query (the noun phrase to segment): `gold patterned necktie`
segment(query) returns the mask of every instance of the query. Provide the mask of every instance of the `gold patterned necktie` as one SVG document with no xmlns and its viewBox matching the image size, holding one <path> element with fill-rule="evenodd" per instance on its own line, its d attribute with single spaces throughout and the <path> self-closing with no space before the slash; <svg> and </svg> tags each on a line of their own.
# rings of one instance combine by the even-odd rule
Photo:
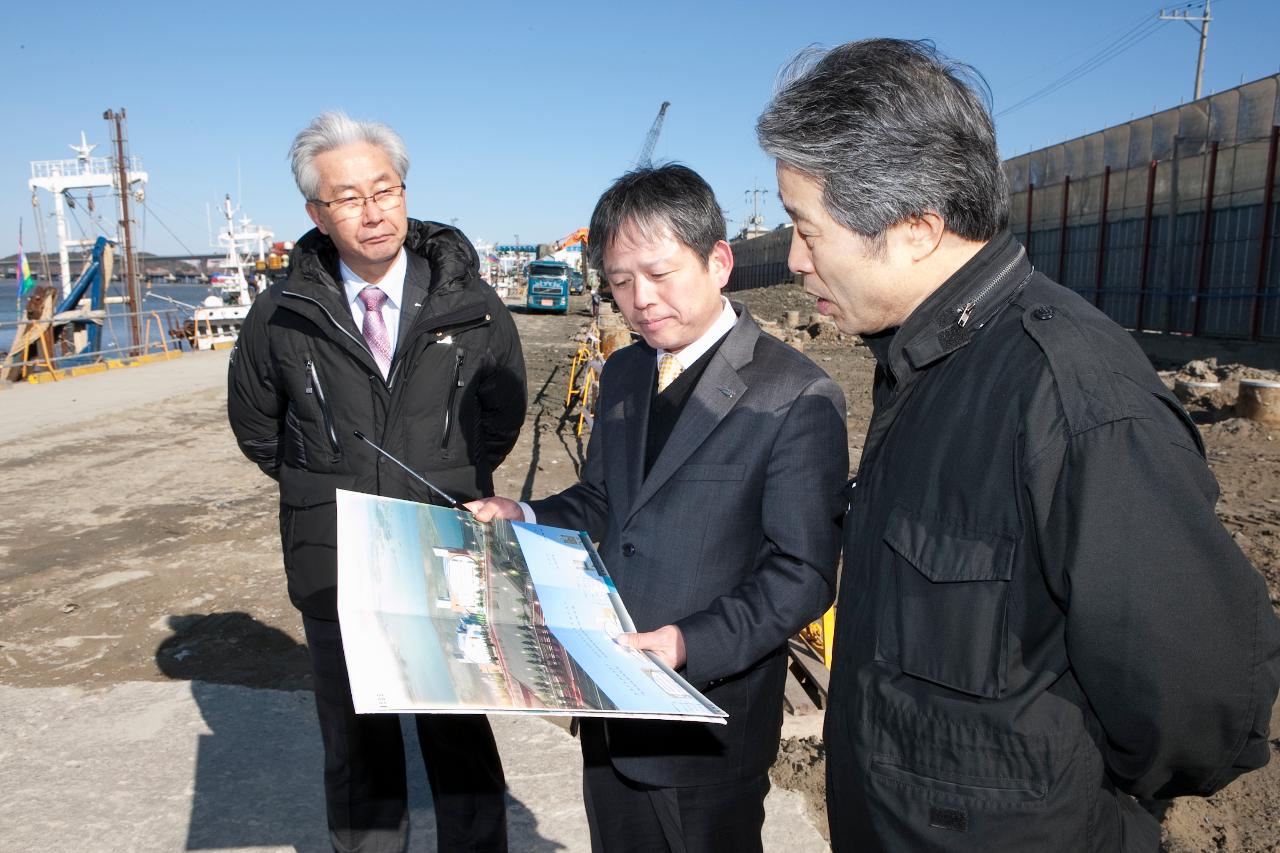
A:
<svg viewBox="0 0 1280 853">
<path fill-rule="evenodd" d="M 683 372 L 683 367 L 675 355 L 666 352 L 662 357 L 659 364 L 657 384 L 657 391 L 661 393 Z"/>
</svg>

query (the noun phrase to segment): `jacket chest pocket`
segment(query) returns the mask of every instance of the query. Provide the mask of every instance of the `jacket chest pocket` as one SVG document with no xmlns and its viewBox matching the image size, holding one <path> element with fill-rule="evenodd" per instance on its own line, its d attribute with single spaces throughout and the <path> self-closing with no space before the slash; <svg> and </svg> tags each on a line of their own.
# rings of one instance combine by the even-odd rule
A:
<svg viewBox="0 0 1280 853">
<path fill-rule="evenodd" d="M 897 596 L 882 627 L 881 649 L 892 654 L 896 645 L 897 663 L 903 672 L 962 692 L 986 698 L 998 698 L 1006 686 L 1007 654 L 1007 603 L 1016 540 L 1011 536 L 961 527 L 933 517 L 923 517 L 902 506 L 893 509 L 883 541 L 890 551 Z"/>
</svg>

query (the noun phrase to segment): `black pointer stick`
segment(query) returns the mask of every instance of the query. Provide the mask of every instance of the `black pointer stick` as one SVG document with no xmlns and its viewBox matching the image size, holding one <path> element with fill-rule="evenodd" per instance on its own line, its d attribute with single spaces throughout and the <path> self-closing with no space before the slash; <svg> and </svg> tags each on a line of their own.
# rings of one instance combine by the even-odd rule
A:
<svg viewBox="0 0 1280 853">
<path fill-rule="evenodd" d="M 445 500 L 452 508 L 459 508 L 460 503 L 441 489 L 425 479 L 402 462 L 370 440 L 360 430 L 352 430 L 355 436 L 369 445 L 375 450 L 394 463 Z"/>
</svg>

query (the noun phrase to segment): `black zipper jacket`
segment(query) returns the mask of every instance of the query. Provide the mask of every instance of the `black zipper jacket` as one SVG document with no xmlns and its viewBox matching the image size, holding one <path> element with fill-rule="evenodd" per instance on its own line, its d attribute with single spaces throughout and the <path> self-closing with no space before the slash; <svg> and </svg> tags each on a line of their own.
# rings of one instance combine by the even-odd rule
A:
<svg viewBox="0 0 1280 853">
<path fill-rule="evenodd" d="M 405 246 L 408 258 L 399 337 L 388 377 L 384 381 L 349 308 L 338 271 L 338 255 L 330 239 L 313 229 L 294 246 L 288 280 L 272 286 L 255 301 L 240 333 L 229 370 L 228 417 L 242 452 L 280 483 L 282 546 L 291 599 L 301 611 L 316 618 L 336 619 L 335 488 L 440 504 L 442 500 L 354 435 L 356 429 L 459 501 L 493 493 L 492 473 L 514 445 L 526 413 L 526 381 L 520 341 L 508 309 L 479 275 L 476 252 L 460 231 L 444 225 L 410 220 Z"/>
<path fill-rule="evenodd" d="M 1019 243 L 1002 233 L 924 302 L 900 328 L 867 339 L 878 361 L 872 417 L 848 511 L 826 734 L 832 844 L 835 851 L 1156 851 L 1160 827 L 1129 795 L 1156 798 L 1210 793 L 1268 759 L 1267 728 L 1280 674 L 1280 627 L 1263 582 L 1214 515 L 1217 485 L 1205 462 L 1199 433 L 1127 333 L 1076 294 L 1033 272 Z"/>
</svg>

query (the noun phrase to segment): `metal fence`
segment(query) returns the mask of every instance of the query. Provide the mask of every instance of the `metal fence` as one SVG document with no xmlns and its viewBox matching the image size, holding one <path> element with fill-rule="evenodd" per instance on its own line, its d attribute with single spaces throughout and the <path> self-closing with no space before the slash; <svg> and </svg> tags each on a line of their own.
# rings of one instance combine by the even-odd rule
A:
<svg viewBox="0 0 1280 853">
<path fill-rule="evenodd" d="M 1274 75 L 1190 103 L 1006 161 L 1013 231 L 1023 241 L 1036 268 L 1084 296 L 1126 327 L 1229 338 L 1280 339 L 1280 269 L 1273 250 L 1277 236 L 1276 157 L 1280 131 L 1280 75 Z"/>
<path fill-rule="evenodd" d="M 56 380 L 87 368 L 123 365 L 160 356 L 167 357 L 190 347 L 187 328 L 189 313 L 178 309 L 160 309 L 139 312 L 113 311 L 82 312 L 76 317 L 60 316 L 58 320 L 28 321 L 24 320 L 0 322 L 0 340 L 5 343 L 4 352 L 0 352 L 0 379 L 15 381 L 34 376 Z M 95 350 L 75 351 L 87 324 L 98 324 L 101 329 L 100 346 Z M 6 356 L 16 335 L 28 329 L 40 333 L 17 351 Z M 137 341 L 131 339 L 134 324 L 137 328 Z"/>
<path fill-rule="evenodd" d="M 793 280 L 793 276 L 786 264 L 793 230 L 788 224 L 757 237 L 733 241 L 734 265 L 726 290 L 730 292 L 774 285 Z"/>
<path fill-rule="evenodd" d="M 1280 265 L 1275 256 L 1280 233 L 1280 199 L 1276 195 L 1277 147 L 1280 143 L 1280 75 L 1273 75 L 1184 105 L 1007 160 L 1004 165 L 1010 184 L 1011 226 L 1039 270 L 1081 294 L 1125 327 L 1217 337 L 1262 340 L 1280 340 Z M 785 263 L 791 230 L 783 228 L 757 239 L 734 242 L 736 262 L 729 289 L 764 286 L 792 280 Z"/>
</svg>

